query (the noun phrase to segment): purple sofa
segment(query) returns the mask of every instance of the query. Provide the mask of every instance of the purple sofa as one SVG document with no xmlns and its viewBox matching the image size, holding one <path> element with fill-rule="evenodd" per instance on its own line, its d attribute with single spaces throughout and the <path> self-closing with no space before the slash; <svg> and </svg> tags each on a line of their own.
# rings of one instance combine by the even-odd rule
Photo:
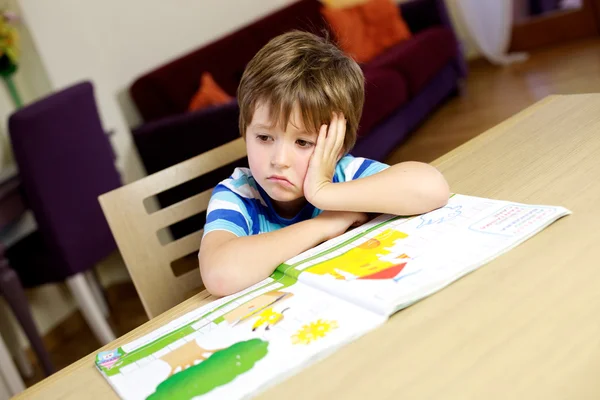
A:
<svg viewBox="0 0 600 400">
<path fill-rule="evenodd" d="M 239 137 L 238 122 L 239 109 L 236 102 L 192 112 L 187 111 L 189 102 L 198 88 L 201 74 L 206 71 L 211 73 L 218 85 L 234 97 L 245 66 L 255 53 L 274 36 L 293 29 L 304 30 L 336 38 L 319 11 L 323 5 L 317 0 L 300 0 L 220 39 L 145 74 L 137 79 L 130 88 L 130 94 L 144 121 L 132 131 L 134 141 L 147 172 L 153 173 L 192 157 Z M 399 5 L 403 17 L 413 34 L 411 38 L 392 47 L 369 62 L 361 65 L 366 81 L 366 99 L 357 142 L 351 154 L 382 160 L 396 147 L 442 102 L 457 91 L 459 80 L 466 75 L 466 67 L 461 49 L 450 23 L 443 0 L 412 0 Z M 246 161 L 242 160 L 187 185 L 158 196 L 163 205 L 172 204 L 188 194 L 209 188 L 229 175 L 234 166 L 245 165 Z"/>
</svg>

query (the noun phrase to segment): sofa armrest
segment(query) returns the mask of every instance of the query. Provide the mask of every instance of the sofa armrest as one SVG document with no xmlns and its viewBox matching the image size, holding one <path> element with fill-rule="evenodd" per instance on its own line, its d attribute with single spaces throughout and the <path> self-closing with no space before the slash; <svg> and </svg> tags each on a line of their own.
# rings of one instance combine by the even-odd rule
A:
<svg viewBox="0 0 600 400">
<path fill-rule="evenodd" d="M 148 174 L 159 171 L 226 143 L 239 137 L 238 121 L 239 117 L 239 110 L 236 100 L 224 105 L 209 108 L 165 118 L 143 124 L 132 131 L 134 142 Z"/>
<path fill-rule="evenodd" d="M 398 4 L 403 18 L 406 22 L 411 32 L 416 33 L 425 29 L 437 26 L 445 27 L 452 31 L 458 44 L 458 55 L 456 58 L 456 67 L 460 75 L 464 78 L 467 74 L 467 68 L 463 46 L 460 41 L 453 26 L 444 0 L 411 0 Z"/>
</svg>

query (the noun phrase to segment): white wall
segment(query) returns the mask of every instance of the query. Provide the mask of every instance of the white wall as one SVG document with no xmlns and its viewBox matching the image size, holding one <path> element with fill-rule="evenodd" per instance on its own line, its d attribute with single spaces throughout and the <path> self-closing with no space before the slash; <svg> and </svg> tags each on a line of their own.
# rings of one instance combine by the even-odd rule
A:
<svg viewBox="0 0 600 400">
<path fill-rule="evenodd" d="M 23 101 L 28 102 L 40 97 L 50 92 L 51 90 L 50 84 L 44 67 L 27 28 L 23 23 L 17 23 L 17 29 L 21 51 L 20 58 L 20 65 L 14 77 L 14 80 Z M 8 141 L 6 124 L 9 115 L 11 114 L 15 107 L 4 85 L 0 90 L 0 126 L 0 169 L 9 165 L 12 163 L 12 154 Z M 20 13 L 16 0 L 9 0 L 4 4 L 8 10 Z"/>
</svg>

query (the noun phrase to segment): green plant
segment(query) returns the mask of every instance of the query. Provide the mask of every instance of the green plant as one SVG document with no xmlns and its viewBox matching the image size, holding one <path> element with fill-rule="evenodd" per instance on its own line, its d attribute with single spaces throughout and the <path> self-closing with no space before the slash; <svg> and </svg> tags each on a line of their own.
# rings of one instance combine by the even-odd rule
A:
<svg viewBox="0 0 600 400">
<path fill-rule="evenodd" d="M 12 79 L 13 74 L 17 71 L 19 56 L 18 35 L 15 26 L 17 17 L 14 13 L 7 11 L 0 11 L 0 75 L 4 80 L 11 96 L 16 106 L 21 108 L 22 102 Z"/>
</svg>

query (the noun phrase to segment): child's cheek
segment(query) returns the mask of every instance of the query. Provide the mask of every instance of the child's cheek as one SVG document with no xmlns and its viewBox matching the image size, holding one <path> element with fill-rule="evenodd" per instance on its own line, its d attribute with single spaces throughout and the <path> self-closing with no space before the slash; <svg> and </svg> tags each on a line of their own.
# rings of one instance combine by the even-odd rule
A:
<svg viewBox="0 0 600 400">
<path fill-rule="evenodd" d="M 298 177 L 299 175 L 302 179 L 302 183 L 305 180 L 309 165 L 310 165 L 310 156 L 311 154 L 312 156 L 312 152 L 310 152 L 310 155 L 303 160 L 301 166 L 298 167 Z"/>
</svg>

